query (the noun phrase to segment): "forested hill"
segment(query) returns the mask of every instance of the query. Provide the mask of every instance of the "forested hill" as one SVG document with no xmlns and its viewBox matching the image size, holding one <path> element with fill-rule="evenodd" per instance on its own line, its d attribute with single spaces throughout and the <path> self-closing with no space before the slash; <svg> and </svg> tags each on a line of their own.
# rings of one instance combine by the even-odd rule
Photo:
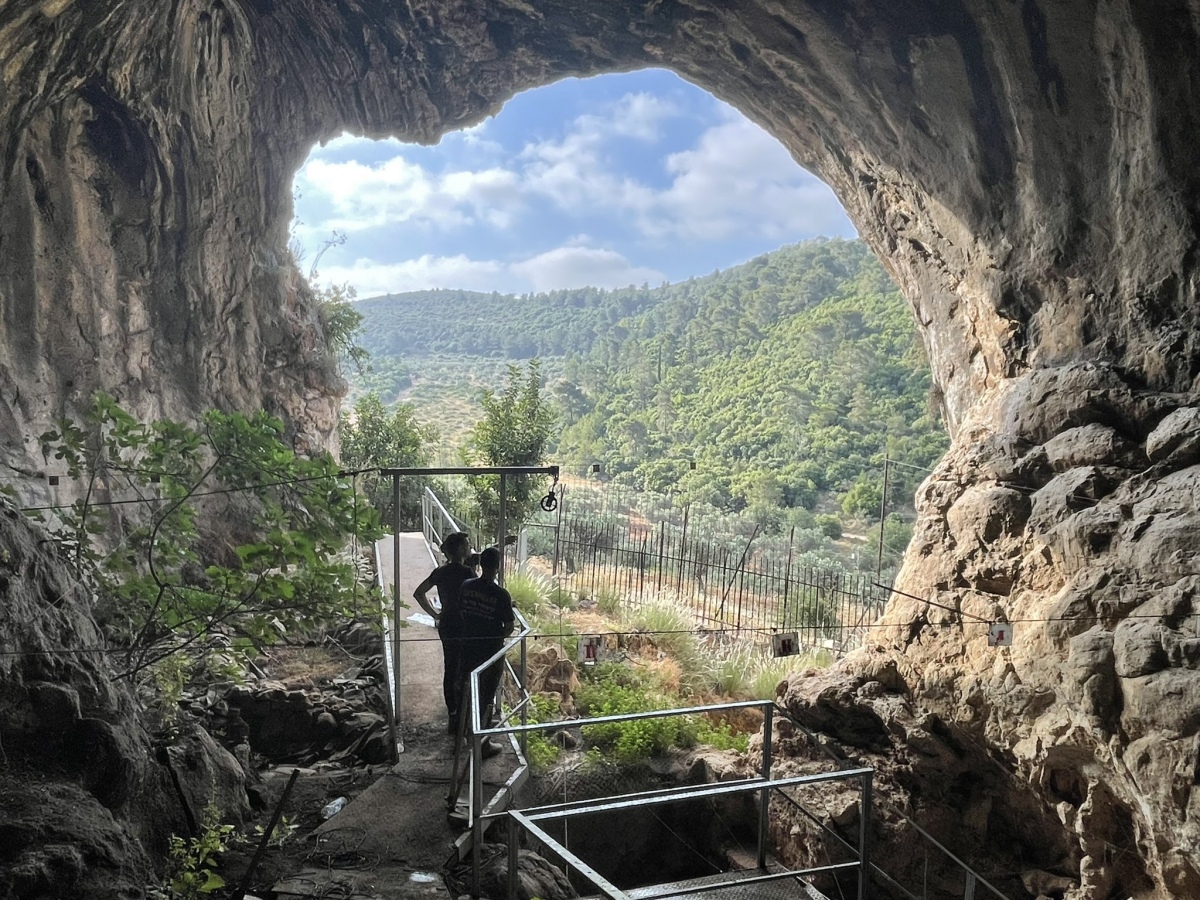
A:
<svg viewBox="0 0 1200 900">
<path fill-rule="evenodd" d="M 849 514 L 863 515 L 879 509 L 879 473 L 885 452 L 910 464 L 930 467 L 947 446 L 946 435 L 931 412 L 929 371 L 907 305 L 874 256 L 861 242 L 828 240 L 789 246 L 723 273 L 664 289 L 662 302 L 610 329 L 586 356 L 568 358 L 555 388 L 568 417 L 557 455 L 567 463 L 601 462 L 609 474 L 655 490 L 676 490 L 723 507 L 811 507 L 819 501 L 837 500 Z M 907 505 L 921 472 L 905 468 L 893 481 L 892 502 Z"/>
<path fill-rule="evenodd" d="M 879 509 L 879 472 L 885 452 L 913 466 L 932 466 L 948 442 L 931 411 L 929 372 L 906 303 L 869 250 L 860 241 L 816 240 L 783 248 L 726 271 L 672 285 L 606 290 L 590 288 L 521 296 L 443 290 L 394 295 L 359 302 L 365 331 L 362 343 L 372 353 L 375 369 L 355 387 L 380 391 L 386 401 L 401 395 L 418 406 L 418 415 L 449 433 L 433 416 L 463 420 L 467 403 L 428 389 L 433 380 L 449 378 L 462 390 L 493 380 L 502 388 L 503 360 L 545 358 L 565 426 L 554 458 L 572 467 L 600 462 L 609 476 L 656 490 L 672 490 L 728 508 L 772 508 L 840 504 L 853 515 Z M 906 506 L 921 472 L 906 468 L 894 472 L 892 501 Z"/>
<path fill-rule="evenodd" d="M 521 295 L 451 290 L 434 290 L 388 295 L 358 302 L 355 307 L 363 314 L 365 331 L 360 343 L 375 357 L 411 357 L 434 354 L 504 357 L 510 359 L 548 358 L 588 352 L 598 336 L 606 333 L 620 319 L 643 311 L 662 301 L 664 288 L 652 289 L 645 286 L 611 290 L 585 288 Z"/>
</svg>

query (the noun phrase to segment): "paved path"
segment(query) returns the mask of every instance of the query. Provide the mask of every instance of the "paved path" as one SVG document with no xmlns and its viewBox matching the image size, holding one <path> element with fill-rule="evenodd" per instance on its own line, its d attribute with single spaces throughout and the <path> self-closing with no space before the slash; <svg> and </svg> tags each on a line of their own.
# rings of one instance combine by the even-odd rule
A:
<svg viewBox="0 0 1200 900">
<path fill-rule="evenodd" d="M 398 651 L 401 689 L 400 718 L 403 751 L 396 765 L 314 833 L 315 850 L 330 854 L 330 867 L 308 869 L 274 885 L 279 900 L 335 896 L 349 900 L 445 900 L 453 896 L 444 883 L 445 868 L 461 830 L 448 822 L 446 801 L 454 749 L 452 738 L 446 733 L 446 714 L 441 688 L 443 661 L 436 631 L 412 598 L 412 591 L 434 566 L 421 534 L 401 534 L 399 577 L 405 627 L 401 627 Z M 514 758 L 507 752 L 484 764 L 484 779 L 492 791 L 513 770 Z M 380 543 L 380 564 L 390 605 L 394 575 L 391 537 Z"/>
<path fill-rule="evenodd" d="M 421 533 L 400 535 L 400 562 L 398 579 L 393 561 L 393 541 L 389 536 L 377 544 L 381 569 L 389 603 L 392 597 L 392 585 L 398 580 L 401 602 L 408 606 L 400 612 L 407 627 L 402 627 L 399 633 L 400 704 L 398 721 L 406 729 L 439 723 L 445 726 L 446 712 L 441 688 L 443 665 L 440 641 L 429 617 L 423 613 L 412 596 L 414 589 L 440 561 L 432 558 Z"/>
</svg>

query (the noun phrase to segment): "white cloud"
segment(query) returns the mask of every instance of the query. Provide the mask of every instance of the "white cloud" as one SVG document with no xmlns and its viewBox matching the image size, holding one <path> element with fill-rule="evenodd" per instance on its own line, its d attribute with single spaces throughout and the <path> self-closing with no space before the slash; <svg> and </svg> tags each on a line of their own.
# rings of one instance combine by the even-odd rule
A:
<svg viewBox="0 0 1200 900">
<path fill-rule="evenodd" d="M 504 286 L 509 277 L 505 263 L 493 260 L 473 260 L 464 255 L 448 257 L 425 254 L 419 258 L 395 263 L 384 263 L 366 259 L 358 259 L 350 266 L 326 266 L 321 269 L 321 283 L 352 284 L 361 299 L 383 294 L 438 288 L 450 288 L 481 291 L 506 290 Z"/>
<path fill-rule="evenodd" d="M 528 278 L 537 292 L 564 288 L 588 286 L 607 288 L 616 288 L 646 282 L 657 285 L 666 279 L 663 273 L 654 269 L 632 265 L 624 256 L 614 251 L 580 246 L 564 246 L 545 252 L 512 266 L 515 272 Z"/>
<path fill-rule="evenodd" d="M 528 189 L 545 196 L 564 210 L 580 212 L 609 212 L 640 208 L 652 201 L 653 191 L 635 179 L 614 172 L 604 154 L 608 142 L 616 136 L 652 143 L 661 138 L 662 122 L 680 112 L 669 101 L 644 93 L 626 95 L 609 107 L 603 115 L 588 114 L 577 117 L 563 140 L 549 140 L 527 144 L 518 157 L 523 164 L 523 182 Z"/>
<path fill-rule="evenodd" d="M 356 161 L 334 162 L 319 158 L 310 160 L 297 175 L 297 186 L 301 193 L 320 196 L 328 200 L 333 213 L 330 217 L 309 227 L 317 231 L 334 230 L 352 232 L 405 223 L 450 230 L 482 220 L 501 228 L 510 227 L 523 204 L 516 174 L 506 169 L 492 168 L 476 171 L 454 171 L 438 176 L 398 155 L 378 164 L 368 165 Z"/>
<path fill-rule="evenodd" d="M 774 138 L 748 120 L 739 117 L 707 129 L 694 149 L 671 154 L 665 164 L 673 179 L 672 186 L 656 197 L 653 204 L 641 211 L 640 227 L 649 235 L 717 241 L 750 233 L 783 240 L 823 233 L 841 233 L 845 227 L 845 216 L 839 202 L 826 185 L 798 166 L 783 146 Z"/>
<path fill-rule="evenodd" d="M 349 266 L 323 266 L 320 273 L 321 283 L 352 284 L 361 299 L 382 294 L 441 288 L 518 293 L 587 286 L 615 288 L 646 282 L 657 285 L 666 279 L 662 272 L 649 268 L 636 266 L 616 251 L 574 245 L 561 247 L 515 262 L 471 259 L 464 254 L 453 256 L 424 255 L 416 259 L 395 263 L 359 259 Z"/>
<path fill-rule="evenodd" d="M 694 148 L 668 155 L 663 164 L 673 183 L 661 191 L 612 170 L 604 155 L 605 143 L 612 134 L 645 133 L 666 114 L 630 94 L 621 107 L 630 113 L 625 126 L 610 122 L 606 129 L 595 116 L 579 117 L 575 128 L 562 140 L 528 144 L 524 151 L 523 187 L 543 194 L 563 210 L 632 218 L 632 227 L 648 237 L 716 241 L 753 234 L 783 241 L 817 234 L 844 233 L 847 225 L 842 207 L 827 186 L 798 166 L 778 140 L 730 109 L 725 120 L 705 130 Z"/>
</svg>

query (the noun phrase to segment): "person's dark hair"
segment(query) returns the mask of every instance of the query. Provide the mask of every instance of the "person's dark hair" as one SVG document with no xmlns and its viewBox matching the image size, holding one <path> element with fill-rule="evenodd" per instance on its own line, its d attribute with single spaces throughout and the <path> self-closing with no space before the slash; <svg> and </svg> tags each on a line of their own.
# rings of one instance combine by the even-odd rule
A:
<svg viewBox="0 0 1200 900">
<path fill-rule="evenodd" d="M 449 556 L 461 549 L 468 549 L 470 545 L 469 534 L 462 532 L 454 532 L 447 536 L 443 541 L 440 547 L 443 554 Z"/>
<path fill-rule="evenodd" d="M 482 569 L 492 571 L 500 569 L 501 555 L 499 550 L 494 547 L 487 547 L 480 554 L 480 565 Z"/>
</svg>

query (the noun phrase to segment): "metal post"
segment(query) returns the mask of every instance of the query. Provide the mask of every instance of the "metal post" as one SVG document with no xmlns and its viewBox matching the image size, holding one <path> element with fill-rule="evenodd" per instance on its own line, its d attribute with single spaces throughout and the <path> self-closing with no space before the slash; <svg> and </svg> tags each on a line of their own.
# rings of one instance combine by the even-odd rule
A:
<svg viewBox="0 0 1200 900">
<path fill-rule="evenodd" d="M 558 571 L 560 554 L 562 522 L 566 500 L 566 492 L 565 485 L 560 486 L 559 498 L 559 502 L 556 513 L 554 552 L 552 566 L 552 576 L 558 576 Z"/>
<path fill-rule="evenodd" d="M 499 490 L 499 508 L 497 545 L 501 553 L 501 564 L 499 574 L 499 584 L 504 584 L 506 546 L 507 516 L 507 490 L 506 475 L 501 472 Z"/>
<path fill-rule="evenodd" d="M 869 770 L 862 777 L 862 786 L 860 804 L 860 826 L 859 845 L 858 900 L 867 900 L 869 891 L 869 869 L 870 865 L 869 846 L 869 831 L 871 811 L 873 807 L 872 790 L 872 774 Z"/>
<path fill-rule="evenodd" d="M 886 518 L 886 508 L 889 483 L 890 456 L 885 455 L 880 513 L 880 534 L 879 538 L 876 580 L 881 580 L 882 560 L 884 548 L 884 526 Z"/>
<path fill-rule="evenodd" d="M 975 893 L 976 879 L 973 872 L 967 871 L 965 875 L 965 880 L 963 900 L 975 900 Z"/>
<path fill-rule="evenodd" d="M 763 757 L 762 766 L 762 777 L 769 783 L 761 790 L 760 808 L 759 812 L 757 864 L 760 869 L 766 869 L 767 841 L 769 825 L 770 782 L 772 759 L 772 738 L 774 705 L 766 705 L 764 719 L 764 734 L 762 748 Z"/>
<path fill-rule="evenodd" d="M 400 476 L 396 473 L 393 477 L 393 609 L 392 632 L 393 690 L 394 751 L 396 755 L 403 752 L 403 744 L 401 715 L 402 687 L 402 672 L 399 635 L 401 623 L 401 602 L 399 574 L 401 570 L 400 547 Z"/>
<path fill-rule="evenodd" d="M 676 595 L 678 600 L 682 598 L 682 588 L 683 580 L 684 560 L 690 511 L 690 503 L 685 506 L 683 518 L 678 565 L 677 586 L 677 590 Z"/>
<path fill-rule="evenodd" d="M 520 642 L 520 667 L 518 672 L 519 698 L 524 699 L 527 695 L 527 658 L 528 654 L 527 645 L 527 636 L 523 635 Z M 528 733 L 523 730 L 518 738 L 522 756 L 526 758 L 528 754 L 527 745 Z M 528 715 L 529 703 L 521 702 L 521 726 L 528 725 Z"/>
<path fill-rule="evenodd" d="M 793 561 L 795 526 L 792 526 L 789 536 L 788 552 L 787 556 L 784 579 L 783 598 L 783 609 L 779 621 L 779 627 L 786 629 L 788 626 L 788 607 L 790 588 L 790 580 Z"/>
<path fill-rule="evenodd" d="M 518 839 L 519 835 L 517 820 L 513 817 L 508 815 L 508 875 L 507 894 L 508 900 L 518 900 Z"/>
<path fill-rule="evenodd" d="M 481 726 L 481 714 L 478 678 L 474 670 L 469 678 L 471 704 L 470 719 L 472 728 L 469 737 L 471 744 L 471 795 L 470 799 L 472 838 L 472 897 L 479 897 L 481 893 L 481 860 L 484 830 L 482 816 L 483 801 L 482 792 L 482 741 L 479 733 Z"/>
</svg>

